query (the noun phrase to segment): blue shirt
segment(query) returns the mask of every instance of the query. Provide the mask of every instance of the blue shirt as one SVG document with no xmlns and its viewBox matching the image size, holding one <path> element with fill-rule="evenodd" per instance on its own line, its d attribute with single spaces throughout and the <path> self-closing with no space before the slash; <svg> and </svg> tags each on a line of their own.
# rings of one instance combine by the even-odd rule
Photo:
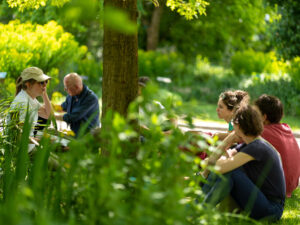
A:
<svg viewBox="0 0 300 225">
<path fill-rule="evenodd" d="M 68 95 L 65 102 L 61 105 L 66 114 L 63 115 L 63 120 L 68 124 L 70 124 L 71 130 L 78 136 L 81 125 L 83 125 L 90 120 L 90 121 L 86 130 L 85 133 L 89 132 L 93 128 L 99 125 L 99 107 L 98 98 L 94 92 L 89 89 L 86 85 L 83 85 L 83 89 L 81 93 L 76 96 L 72 96 Z"/>
</svg>

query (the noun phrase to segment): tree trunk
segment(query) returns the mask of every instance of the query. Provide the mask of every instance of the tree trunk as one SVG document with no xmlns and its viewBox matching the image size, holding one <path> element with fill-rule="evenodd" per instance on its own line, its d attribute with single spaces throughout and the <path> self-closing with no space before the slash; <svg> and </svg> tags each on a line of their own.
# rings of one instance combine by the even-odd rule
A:
<svg viewBox="0 0 300 225">
<path fill-rule="evenodd" d="M 159 32 L 161 16 L 163 11 L 163 6 L 162 4 L 157 7 L 155 7 L 152 15 L 151 22 L 151 23 L 147 31 L 147 50 L 155 50 L 157 47 L 159 40 Z"/>
<path fill-rule="evenodd" d="M 135 34 L 127 35 L 111 29 L 104 25 L 103 50 L 103 76 L 102 99 L 102 119 L 108 110 L 112 110 L 119 113 L 124 116 L 126 116 L 129 104 L 136 98 L 138 91 L 138 46 L 137 31 Z M 105 6 L 109 5 L 122 10 L 129 14 L 131 20 L 136 23 L 137 21 L 137 0 L 105 0 L 104 3 Z"/>
</svg>

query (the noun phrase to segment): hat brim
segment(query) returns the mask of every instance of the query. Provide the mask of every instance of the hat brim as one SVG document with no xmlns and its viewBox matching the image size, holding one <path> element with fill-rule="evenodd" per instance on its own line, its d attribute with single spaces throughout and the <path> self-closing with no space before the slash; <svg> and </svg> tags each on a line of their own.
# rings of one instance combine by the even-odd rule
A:
<svg viewBox="0 0 300 225">
<path fill-rule="evenodd" d="M 39 82 L 45 81 L 50 79 L 52 78 L 47 75 L 43 74 L 39 76 L 34 79 Z"/>
</svg>

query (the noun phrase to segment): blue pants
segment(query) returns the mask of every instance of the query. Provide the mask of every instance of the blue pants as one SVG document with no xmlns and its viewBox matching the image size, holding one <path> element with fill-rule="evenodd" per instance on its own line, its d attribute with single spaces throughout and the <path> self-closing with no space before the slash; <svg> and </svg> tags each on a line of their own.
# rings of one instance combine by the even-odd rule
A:
<svg viewBox="0 0 300 225">
<path fill-rule="evenodd" d="M 219 203 L 226 197 L 230 194 L 240 207 L 242 209 L 249 213 L 250 217 L 256 219 L 260 219 L 264 218 L 269 219 L 274 221 L 280 219 L 282 215 L 284 206 L 284 201 L 272 201 L 267 199 L 267 198 L 263 193 L 249 178 L 240 168 L 234 170 L 223 175 L 223 177 L 218 176 L 212 172 L 208 177 L 207 182 L 202 188 L 203 192 L 205 193 L 205 197 L 204 202 L 215 206 Z"/>
</svg>

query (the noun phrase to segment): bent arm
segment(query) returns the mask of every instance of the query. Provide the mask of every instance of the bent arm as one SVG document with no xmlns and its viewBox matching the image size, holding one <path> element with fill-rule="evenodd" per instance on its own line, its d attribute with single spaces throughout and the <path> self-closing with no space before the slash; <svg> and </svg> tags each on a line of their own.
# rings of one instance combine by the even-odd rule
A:
<svg viewBox="0 0 300 225">
<path fill-rule="evenodd" d="M 50 101 L 47 94 L 46 90 L 45 90 L 42 95 L 43 101 L 44 101 L 44 105 L 41 107 L 40 108 L 38 113 L 40 117 L 45 118 L 43 119 L 48 119 L 52 111 L 53 111 L 51 105 Z"/>
<path fill-rule="evenodd" d="M 254 160 L 254 158 L 246 153 L 240 152 L 238 153 L 232 157 L 228 158 L 220 158 L 216 163 L 216 164 L 219 168 L 220 173 L 223 174 L 231 171 L 245 164 L 250 161 Z"/>
<path fill-rule="evenodd" d="M 224 140 L 230 133 L 228 132 L 224 133 L 226 132 L 221 133 L 220 131 L 220 133 L 216 133 L 212 136 L 218 136 L 219 141 L 220 140 Z"/>
<path fill-rule="evenodd" d="M 208 165 L 214 165 L 219 158 L 225 153 L 227 154 L 226 149 L 236 142 L 238 138 L 235 134 L 235 132 L 231 132 L 221 143 L 217 148 L 217 149 L 221 151 L 217 152 L 216 152 L 211 155 L 210 155 L 208 159 L 206 159 Z M 205 169 L 202 174 L 205 178 L 208 176 L 209 172 L 209 170 L 207 169 Z"/>
<path fill-rule="evenodd" d="M 217 149 L 221 150 L 220 153 L 214 153 L 209 157 L 208 162 L 211 165 L 215 164 L 215 163 L 220 157 L 223 153 L 226 153 L 226 149 L 227 149 L 232 145 L 238 140 L 238 138 L 235 134 L 235 132 L 231 132 L 221 143 L 217 148 Z"/>
</svg>

